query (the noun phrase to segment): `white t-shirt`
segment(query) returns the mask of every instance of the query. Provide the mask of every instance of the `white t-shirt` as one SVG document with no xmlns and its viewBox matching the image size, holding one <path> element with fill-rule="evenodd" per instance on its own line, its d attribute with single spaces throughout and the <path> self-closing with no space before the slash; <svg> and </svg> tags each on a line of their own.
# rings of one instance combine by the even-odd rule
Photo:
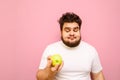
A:
<svg viewBox="0 0 120 80">
<path fill-rule="evenodd" d="M 96 49 L 89 44 L 83 41 L 81 41 L 79 45 L 76 47 L 72 48 L 68 47 L 61 41 L 54 43 L 48 46 L 45 50 L 43 54 L 39 68 L 40 69 L 44 69 L 46 67 L 47 61 L 47 56 L 54 54 L 59 54 L 61 55 L 64 62 L 64 64 L 60 72 L 59 71 L 55 77 L 55 80 L 91 80 L 90 77 L 90 72 L 96 73 L 102 70 L 102 66 L 101 66 L 97 51 L 96 50 Z"/>
</svg>

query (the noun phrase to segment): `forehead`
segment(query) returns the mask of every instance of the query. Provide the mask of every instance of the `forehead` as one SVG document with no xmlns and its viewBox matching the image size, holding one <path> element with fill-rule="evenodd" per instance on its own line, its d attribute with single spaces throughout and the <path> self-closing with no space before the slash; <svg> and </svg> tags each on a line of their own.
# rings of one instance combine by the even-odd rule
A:
<svg viewBox="0 0 120 80">
<path fill-rule="evenodd" d="M 79 27 L 78 23 L 74 22 L 65 22 L 63 26 L 63 28 L 74 28 Z"/>
</svg>

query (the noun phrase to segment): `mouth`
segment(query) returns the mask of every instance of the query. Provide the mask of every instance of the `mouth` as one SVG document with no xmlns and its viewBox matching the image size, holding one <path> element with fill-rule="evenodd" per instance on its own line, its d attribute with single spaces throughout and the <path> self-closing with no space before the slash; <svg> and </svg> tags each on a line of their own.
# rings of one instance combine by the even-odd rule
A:
<svg viewBox="0 0 120 80">
<path fill-rule="evenodd" d="M 73 36 L 69 36 L 71 37 L 68 37 L 68 39 L 73 40 L 77 38 Z"/>
</svg>

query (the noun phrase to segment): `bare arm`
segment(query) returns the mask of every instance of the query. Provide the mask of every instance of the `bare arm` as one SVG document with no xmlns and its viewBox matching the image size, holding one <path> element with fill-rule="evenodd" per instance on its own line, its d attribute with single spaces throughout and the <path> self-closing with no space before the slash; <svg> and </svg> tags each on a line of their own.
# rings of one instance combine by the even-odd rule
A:
<svg viewBox="0 0 120 80">
<path fill-rule="evenodd" d="M 48 73 L 46 74 L 47 71 L 44 69 L 40 69 L 39 71 L 38 69 L 36 76 L 37 80 L 48 80 Z"/>
<path fill-rule="evenodd" d="M 91 76 L 92 80 L 105 80 L 104 76 L 102 71 L 101 71 L 97 73 L 91 73 Z"/>
<path fill-rule="evenodd" d="M 58 73 L 56 72 L 59 72 L 63 65 L 63 62 L 61 65 L 57 65 L 53 67 L 51 64 L 52 64 L 51 58 L 49 56 L 47 59 L 47 64 L 45 69 L 39 69 L 37 72 L 36 76 L 37 80 L 53 80 L 54 76 Z"/>
</svg>

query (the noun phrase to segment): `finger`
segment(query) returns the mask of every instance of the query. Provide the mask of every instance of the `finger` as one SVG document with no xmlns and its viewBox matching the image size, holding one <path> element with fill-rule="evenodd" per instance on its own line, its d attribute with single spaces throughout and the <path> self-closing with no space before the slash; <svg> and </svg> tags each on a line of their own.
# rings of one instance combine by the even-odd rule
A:
<svg viewBox="0 0 120 80">
<path fill-rule="evenodd" d="M 52 62 L 51 57 L 52 56 L 48 56 L 47 59 L 47 67 L 51 67 Z"/>
<path fill-rule="evenodd" d="M 51 56 L 49 56 L 48 55 L 47 60 L 51 60 Z"/>
<path fill-rule="evenodd" d="M 63 60 L 62 62 L 63 63 L 59 66 L 58 70 L 59 72 L 62 68 L 64 64 Z"/>
<path fill-rule="evenodd" d="M 56 70 L 57 72 L 60 65 L 56 64 L 58 65 L 55 65 L 55 66 L 51 68 L 51 71 L 55 72 Z"/>
</svg>

